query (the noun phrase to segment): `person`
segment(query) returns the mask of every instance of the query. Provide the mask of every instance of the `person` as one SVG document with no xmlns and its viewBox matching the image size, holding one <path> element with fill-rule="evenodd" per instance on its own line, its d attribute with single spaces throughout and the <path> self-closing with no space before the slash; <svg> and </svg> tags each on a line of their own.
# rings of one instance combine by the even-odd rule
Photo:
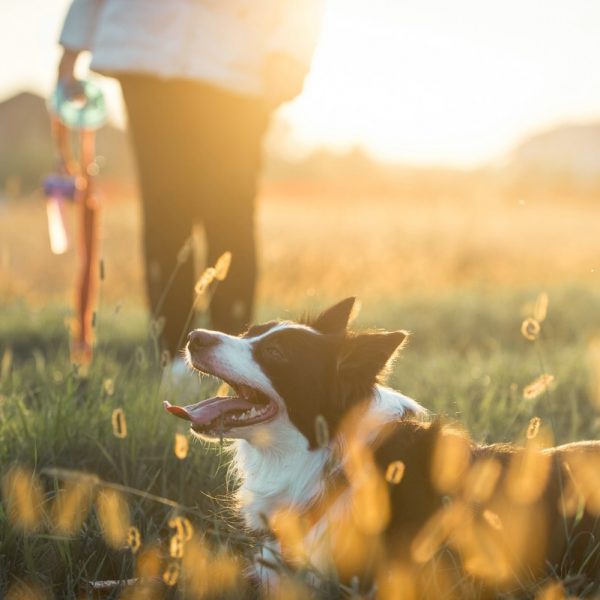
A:
<svg viewBox="0 0 600 600">
<path fill-rule="evenodd" d="M 261 162 L 261 143 L 274 109 L 300 94 L 317 41 L 322 4 L 319 0 L 74 0 L 69 7 L 59 40 L 64 51 L 58 67 L 58 80 L 68 86 L 75 82 L 75 65 L 81 51 L 91 51 L 90 70 L 117 78 L 121 85 L 137 167 L 142 203 L 142 226 L 147 294 L 153 318 L 163 317 L 162 342 L 172 357 L 177 357 L 186 335 L 187 322 L 193 309 L 194 271 L 193 259 L 185 249 L 195 222 L 203 223 L 209 265 L 227 250 L 233 254 L 229 275 L 216 289 L 209 308 L 213 328 L 236 335 L 249 324 L 253 310 L 257 268 L 254 222 L 256 186 Z"/>
</svg>

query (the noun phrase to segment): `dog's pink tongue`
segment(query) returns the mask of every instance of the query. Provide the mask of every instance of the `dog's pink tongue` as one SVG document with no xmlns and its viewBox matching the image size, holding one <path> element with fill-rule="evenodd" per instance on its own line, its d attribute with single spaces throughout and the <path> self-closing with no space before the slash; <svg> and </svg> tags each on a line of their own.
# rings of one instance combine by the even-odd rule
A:
<svg viewBox="0 0 600 600">
<path fill-rule="evenodd" d="M 194 404 L 183 407 L 170 404 L 168 401 L 164 401 L 163 405 L 166 411 L 178 417 L 189 421 L 194 425 L 208 425 L 216 419 L 220 417 L 227 412 L 234 410 L 246 410 L 252 408 L 252 404 L 244 399 L 236 397 L 214 397 Z"/>
</svg>

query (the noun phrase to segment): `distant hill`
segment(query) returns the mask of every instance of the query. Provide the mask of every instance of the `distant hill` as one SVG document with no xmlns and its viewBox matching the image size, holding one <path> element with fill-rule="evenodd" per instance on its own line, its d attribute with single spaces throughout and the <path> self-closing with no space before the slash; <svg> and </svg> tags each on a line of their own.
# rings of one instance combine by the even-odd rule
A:
<svg viewBox="0 0 600 600">
<path fill-rule="evenodd" d="M 0 189 L 4 189 L 7 179 L 18 180 L 23 191 L 27 192 L 39 186 L 42 177 L 53 169 L 56 160 L 55 149 L 50 130 L 50 123 L 45 100 L 38 95 L 28 92 L 22 92 L 0 103 Z M 97 144 L 97 152 L 104 157 L 102 169 L 102 176 L 120 179 L 131 179 L 133 171 L 133 163 L 132 156 L 125 132 L 112 126 L 107 126 L 98 131 Z"/>
<path fill-rule="evenodd" d="M 286 121 L 276 120 L 267 138 L 264 177 L 270 181 L 310 181 L 343 182 L 347 185 L 380 186 L 413 194 L 429 194 L 431 188 L 454 188 L 459 190 L 474 183 L 475 179 L 488 185 L 498 182 L 544 190 L 559 187 L 571 191 L 596 192 L 600 187 L 600 123 L 562 126 L 530 137 L 521 142 L 508 157 L 500 169 L 486 168 L 470 171 L 434 168 L 412 168 L 406 165 L 380 163 L 372 158 L 362 147 L 352 148 L 344 152 L 336 152 L 326 148 L 317 148 L 302 158 L 294 158 L 289 148 L 293 143 L 293 133 Z M 9 180 L 19 182 L 21 191 L 28 192 L 38 187 L 43 176 L 52 170 L 56 159 L 45 99 L 32 93 L 22 92 L 0 103 L 0 194 Z M 126 133 L 118 128 L 107 126 L 98 131 L 97 152 L 103 157 L 100 176 L 130 183 L 134 175 L 133 159 Z"/>
<path fill-rule="evenodd" d="M 600 183 L 600 123 L 563 125 L 530 137 L 517 146 L 508 159 L 505 170 L 512 179 L 536 179 L 550 183 L 566 182 L 578 188 L 597 187 Z"/>
</svg>

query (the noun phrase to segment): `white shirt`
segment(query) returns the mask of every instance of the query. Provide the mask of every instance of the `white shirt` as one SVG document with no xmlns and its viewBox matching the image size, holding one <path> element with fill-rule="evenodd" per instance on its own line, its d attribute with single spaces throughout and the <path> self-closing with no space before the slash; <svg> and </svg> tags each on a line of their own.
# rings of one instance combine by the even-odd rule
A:
<svg viewBox="0 0 600 600">
<path fill-rule="evenodd" d="M 270 53 L 280 52 L 290 55 L 308 67 L 317 41 L 323 0 L 74 0 L 67 14 L 60 38 L 62 47 L 74 50 L 90 50 L 92 54 L 91 69 L 105 74 L 144 73 L 166 78 L 181 78 L 204 81 L 232 91 L 250 95 L 263 94 L 262 71 L 266 56 Z"/>
</svg>

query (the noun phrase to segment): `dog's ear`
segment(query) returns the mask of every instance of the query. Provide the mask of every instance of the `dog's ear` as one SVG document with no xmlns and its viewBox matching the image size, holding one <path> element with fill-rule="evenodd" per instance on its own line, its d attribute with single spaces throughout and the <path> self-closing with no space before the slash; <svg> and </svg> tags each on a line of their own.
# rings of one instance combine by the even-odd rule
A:
<svg viewBox="0 0 600 600">
<path fill-rule="evenodd" d="M 325 334 L 331 334 L 342 333 L 346 328 L 356 301 L 356 297 L 349 297 L 334 305 L 320 314 L 312 324 L 312 327 L 318 331 Z"/>
<path fill-rule="evenodd" d="M 393 332 L 385 332 L 367 333 L 349 337 L 343 342 L 338 361 L 338 370 L 339 380 L 346 383 L 355 388 L 365 390 L 377 382 L 378 378 L 390 365 L 397 352 L 408 337 L 408 333 L 402 330 Z"/>
</svg>

